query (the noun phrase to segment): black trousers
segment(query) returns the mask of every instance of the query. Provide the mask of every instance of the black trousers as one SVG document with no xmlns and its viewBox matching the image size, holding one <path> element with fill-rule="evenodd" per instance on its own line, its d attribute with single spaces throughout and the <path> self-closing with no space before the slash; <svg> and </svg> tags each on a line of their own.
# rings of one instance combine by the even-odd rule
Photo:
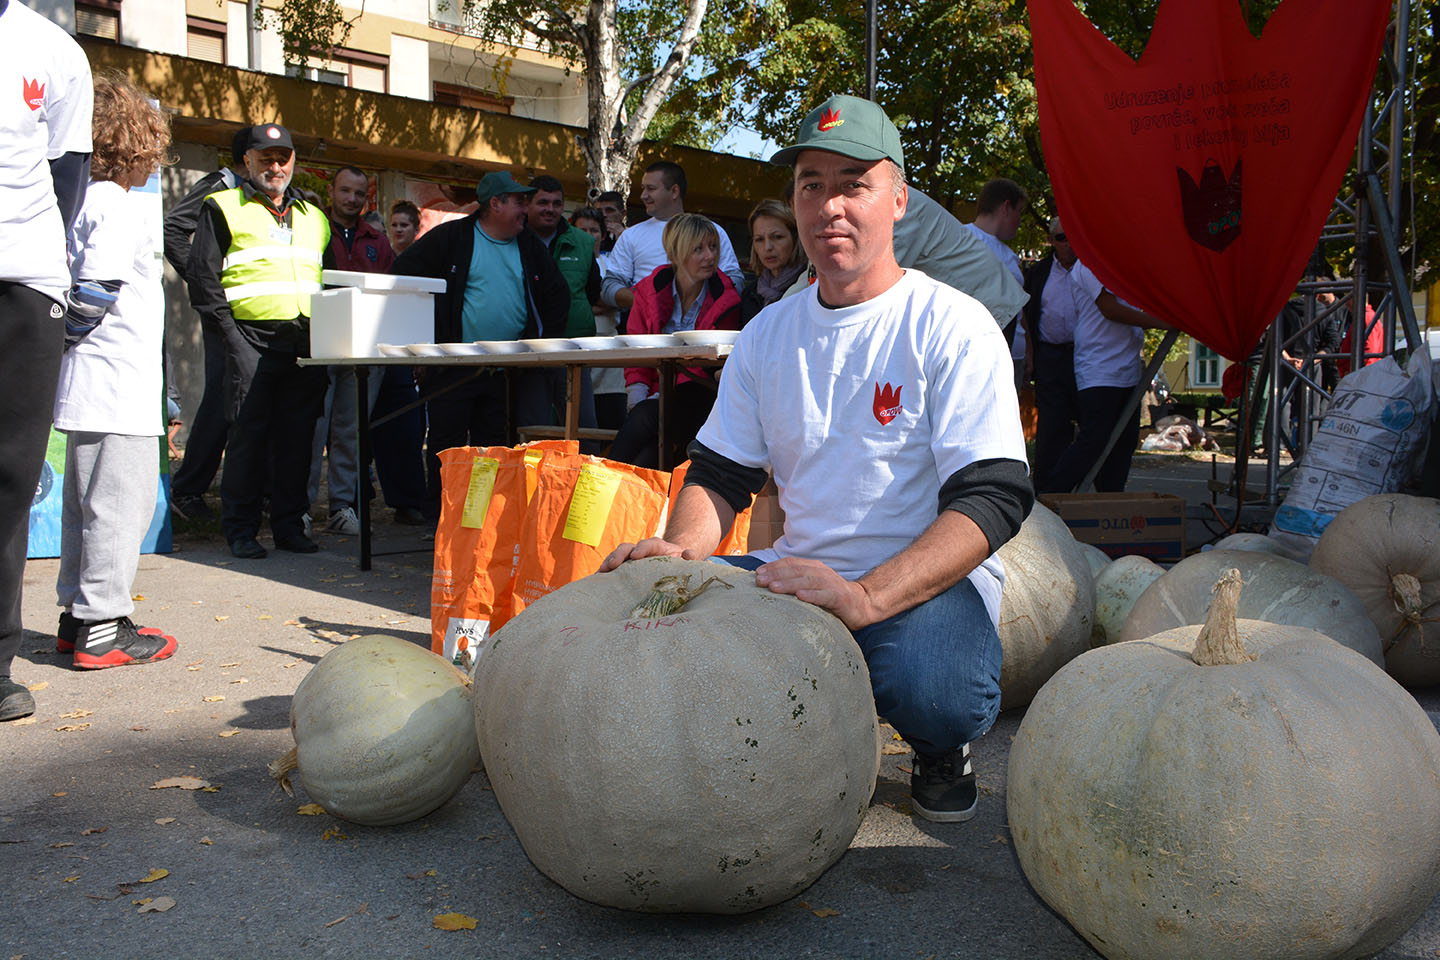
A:
<svg viewBox="0 0 1440 960">
<path fill-rule="evenodd" d="M 420 390 L 427 399 L 428 430 L 426 459 L 428 480 L 427 511 L 438 516 L 441 494 L 439 451 L 462 446 L 486 447 L 507 444 L 507 375 L 500 371 L 485 371 L 474 377 L 468 371 L 451 371 L 430 367 Z M 557 423 L 556 405 L 560 379 L 552 369 L 511 372 L 508 382 L 513 384 L 513 422 L 515 426 L 553 425 Z M 459 384 L 441 394 L 436 391 L 453 383 Z"/>
<path fill-rule="evenodd" d="M 229 431 L 221 487 L 223 532 L 228 542 L 258 535 L 268 477 L 270 490 L 270 526 L 277 538 L 303 534 L 303 519 L 310 506 L 307 488 L 315 423 L 322 411 L 329 376 L 324 366 L 299 367 L 294 354 L 266 350 L 260 351 L 254 374 Z"/>
<path fill-rule="evenodd" d="M 171 488 L 174 498 L 199 496 L 208 490 L 219 468 L 228 433 L 228 425 L 225 414 L 225 337 L 219 326 L 202 320 L 204 368 L 204 386 L 201 400 L 190 419 L 190 427 L 185 446 L 185 457 L 172 478 Z"/>
<path fill-rule="evenodd" d="M 62 307 L 45 295 L 21 284 L 0 281 L 0 324 L 4 332 L 4 350 L 0 352 L 0 484 L 0 676 L 8 676 L 22 640 L 21 597 L 29 534 L 29 512 L 34 500 L 49 438 L 65 329 Z"/>
<path fill-rule="evenodd" d="M 687 381 L 676 384 L 668 399 L 667 443 L 671 448 L 671 468 L 684 460 L 684 452 L 708 417 L 716 398 L 716 389 L 712 384 Z M 632 408 L 611 446 L 609 459 L 652 469 L 659 469 L 659 399 L 647 399 Z"/>
<path fill-rule="evenodd" d="M 1079 430 L 1074 440 L 1064 451 L 1055 466 L 1047 485 L 1039 492 L 1069 492 L 1079 484 L 1099 457 L 1133 392 L 1134 387 L 1094 387 L 1078 391 Z M 1095 490 L 1099 492 L 1121 492 L 1125 488 L 1132 456 L 1138 442 L 1140 417 L 1138 405 L 1126 424 L 1126 428 L 1096 475 Z"/>
<path fill-rule="evenodd" d="M 1074 439 L 1076 422 L 1079 416 L 1078 394 L 1074 372 L 1074 343 L 1056 344 L 1039 341 L 1034 346 L 1034 376 L 1037 417 L 1034 460 L 1032 467 L 1033 479 L 1037 489 L 1045 489 L 1051 473 L 1064 451 Z"/>
</svg>

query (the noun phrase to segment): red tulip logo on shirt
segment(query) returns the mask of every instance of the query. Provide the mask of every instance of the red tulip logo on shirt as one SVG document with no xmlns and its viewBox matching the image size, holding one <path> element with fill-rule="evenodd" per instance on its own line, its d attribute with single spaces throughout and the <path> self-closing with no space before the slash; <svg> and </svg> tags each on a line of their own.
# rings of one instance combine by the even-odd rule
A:
<svg viewBox="0 0 1440 960">
<path fill-rule="evenodd" d="M 44 104 L 44 98 L 45 84 L 23 78 L 23 100 L 32 111 L 40 109 Z"/>
<path fill-rule="evenodd" d="M 903 386 L 899 388 L 893 388 L 888 382 L 883 387 L 877 382 L 875 386 L 875 394 L 873 404 L 873 413 L 878 422 L 882 425 L 887 425 L 901 413 L 903 408 L 901 404 L 900 395 Z"/>
</svg>

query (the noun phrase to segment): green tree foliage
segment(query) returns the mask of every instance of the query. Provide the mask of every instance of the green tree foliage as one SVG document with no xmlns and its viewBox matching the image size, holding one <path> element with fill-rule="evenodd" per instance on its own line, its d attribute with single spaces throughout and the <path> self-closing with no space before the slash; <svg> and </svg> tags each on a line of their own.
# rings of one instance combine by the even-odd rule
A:
<svg viewBox="0 0 1440 960">
<path fill-rule="evenodd" d="M 346 16 L 338 0 L 283 0 L 276 8 L 255 7 L 256 25 L 262 28 L 274 26 L 282 39 L 282 48 L 286 65 L 304 70 L 314 60 L 327 59 L 334 48 L 345 45 L 358 14 L 353 19 Z"/>
</svg>

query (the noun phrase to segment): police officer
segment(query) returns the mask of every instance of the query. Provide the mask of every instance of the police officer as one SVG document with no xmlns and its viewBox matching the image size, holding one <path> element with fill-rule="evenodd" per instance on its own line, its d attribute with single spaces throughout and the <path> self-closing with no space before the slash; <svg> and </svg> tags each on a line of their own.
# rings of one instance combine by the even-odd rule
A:
<svg viewBox="0 0 1440 960">
<path fill-rule="evenodd" d="M 223 329 L 227 342 L 227 412 L 231 422 L 221 483 L 222 529 L 236 558 L 259 559 L 268 553 L 257 540 L 266 485 L 269 477 L 271 527 L 276 548 L 303 553 L 315 552 L 319 547 L 304 534 L 303 519 L 309 509 L 307 485 L 314 424 L 322 408 L 327 379 L 324 367 L 299 367 L 295 359 L 309 356 L 310 297 L 322 288 L 322 259 L 331 235 L 327 214 L 303 200 L 291 185 L 296 158 L 289 131 L 273 123 L 250 128 L 244 158 L 248 181 L 205 199 L 186 271 L 191 300 L 197 311 Z M 255 368 L 245 389 L 246 343 L 255 350 Z"/>
</svg>

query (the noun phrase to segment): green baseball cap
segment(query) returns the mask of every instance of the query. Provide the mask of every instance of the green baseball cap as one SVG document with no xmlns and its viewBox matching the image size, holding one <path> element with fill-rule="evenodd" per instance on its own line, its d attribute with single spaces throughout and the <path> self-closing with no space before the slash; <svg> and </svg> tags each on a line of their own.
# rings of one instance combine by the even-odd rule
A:
<svg viewBox="0 0 1440 960">
<path fill-rule="evenodd" d="M 811 149 L 829 151 L 859 160 L 874 161 L 889 159 L 904 172 L 903 150 L 898 130 L 883 109 L 874 102 L 848 95 L 834 95 L 810 112 L 802 122 L 796 142 L 770 157 L 770 163 L 792 166 L 800 152 Z"/>
<path fill-rule="evenodd" d="M 514 179 L 508 171 L 498 171 L 485 174 L 479 181 L 477 187 L 477 200 L 482 206 L 491 198 L 507 194 L 531 194 L 535 192 L 536 188 L 523 185 Z"/>
</svg>

